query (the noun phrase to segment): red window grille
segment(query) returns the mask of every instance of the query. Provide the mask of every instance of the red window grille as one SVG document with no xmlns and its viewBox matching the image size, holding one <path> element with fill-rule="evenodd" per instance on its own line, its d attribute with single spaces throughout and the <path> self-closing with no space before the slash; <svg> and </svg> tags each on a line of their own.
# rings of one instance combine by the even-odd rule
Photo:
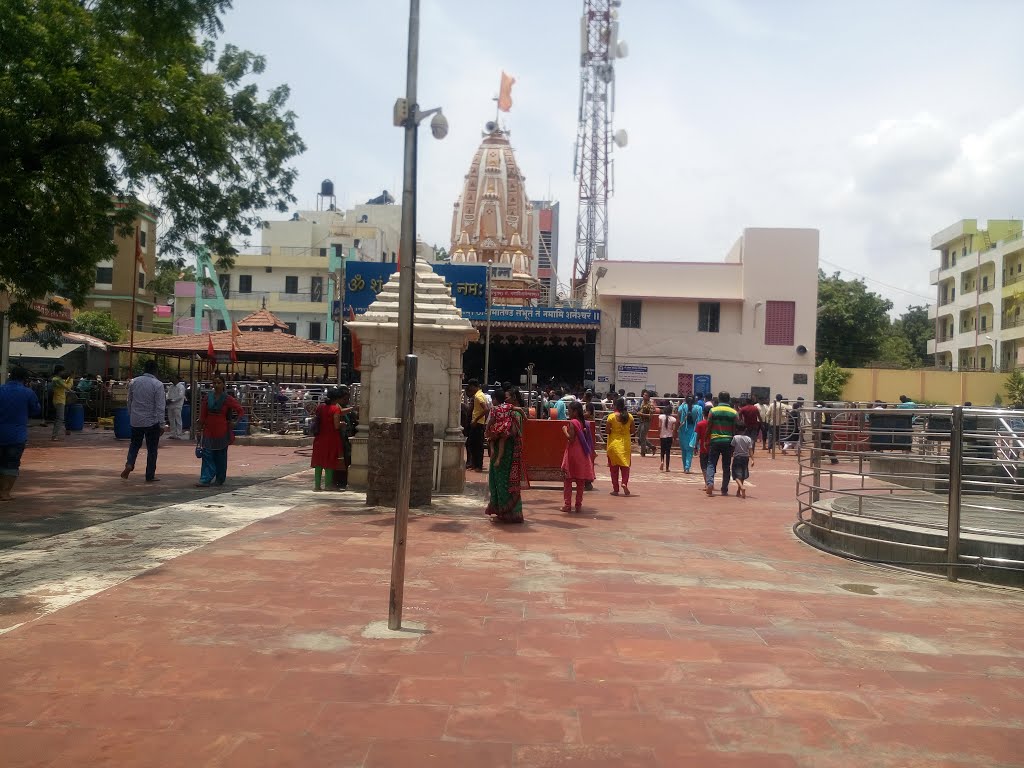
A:
<svg viewBox="0 0 1024 768">
<path fill-rule="evenodd" d="M 767 301 L 766 305 L 765 326 L 765 345 L 792 345 L 794 341 L 795 315 L 795 302 L 789 301 Z"/>
</svg>

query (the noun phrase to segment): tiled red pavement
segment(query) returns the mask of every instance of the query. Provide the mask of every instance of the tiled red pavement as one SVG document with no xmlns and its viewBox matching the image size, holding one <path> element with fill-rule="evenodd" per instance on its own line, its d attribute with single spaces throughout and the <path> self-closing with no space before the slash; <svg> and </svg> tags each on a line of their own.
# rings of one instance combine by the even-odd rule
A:
<svg viewBox="0 0 1024 768">
<path fill-rule="evenodd" d="M 338 496 L 305 494 L 309 476 L 293 477 L 298 507 L 232 534 L 102 593 L 0 636 L 0 763 L 4 766 L 240 766 L 606 768 L 767 768 L 1017 766 L 1024 764 L 1024 598 L 1015 591 L 959 584 L 843 561 L 808 548 L 793 536 L 793 459 L 757 461 L 748 499 L 702 496 L 696 477 L 658 473 L 656 461 L 635 459 L 632 498 L 610 497 L 603 477 L 579 517 L 560 514 L 560 492 L 540 487 L 526 493 L 527 526 L 497 527 L 468 506 L 444 502 L 410 520 L 405 619 L 425 627 L 400 639 L 373 639 L 363 634 L 369 623 L 386 619 L 392 531 L 390 515 Z M 875 587 L 875 596 L 849 591 L 851 584 Z"/>
</svg>

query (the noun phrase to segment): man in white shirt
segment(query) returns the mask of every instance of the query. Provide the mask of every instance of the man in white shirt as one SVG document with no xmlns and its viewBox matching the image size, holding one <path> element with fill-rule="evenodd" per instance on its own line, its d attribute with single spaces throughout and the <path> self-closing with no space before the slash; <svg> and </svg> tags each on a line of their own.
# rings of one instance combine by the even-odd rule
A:
<svg viewBox="0 0 1024 768">
<path fill-rule="evenodd" d="M 175 374 L 173 383 L 167 393 L 167 410 L 170 433 L 169 439 L 179 440 L 185 438 L 182 427 L 182 411 L 185 399 L 186 388 L 179 374 Z"/>
<path fill-rule="evenodd" d="M 131 440 L 125 467 L 120 476 L 127 480 L 134 467 L 143 439 L 146 443 L 147 457 L 145 480 L 149 482 L 156 481 L 155 474 L 159 439 L 162 434 L 166 404 L 166 396 L 163 383 L 156 377 L 157 365 L 155 360 L 148 360 L 144 367 L 144 374 L 131 380 L 128 390 L 128 404 L 131 428 Z"/>
</svg>

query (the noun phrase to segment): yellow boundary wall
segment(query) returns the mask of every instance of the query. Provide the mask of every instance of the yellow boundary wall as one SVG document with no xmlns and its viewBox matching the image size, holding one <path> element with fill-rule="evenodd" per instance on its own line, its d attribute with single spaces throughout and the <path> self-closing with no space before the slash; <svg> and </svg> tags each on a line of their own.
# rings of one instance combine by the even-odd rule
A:
<svg viewBox="0 0 1024 768">
<path fill-rule="evenodd" d="M 968 401 L 977 406 L 993 406 L 997 393 L 1005 404 L 1007 396 L 1005 389 L 1007 374 L 984 372 L 955 372 L 930 369 L 902 370 L 872 368 L 868 369 L 845 369 L 851 376 L 843 391 L 843 399 L 852 402 L 867 402 L 877 400 L 888 402 L 898 401 L 900 395 L 906 395 L 916 402 L 931 402 L 952 405 Z"/>
</svg>

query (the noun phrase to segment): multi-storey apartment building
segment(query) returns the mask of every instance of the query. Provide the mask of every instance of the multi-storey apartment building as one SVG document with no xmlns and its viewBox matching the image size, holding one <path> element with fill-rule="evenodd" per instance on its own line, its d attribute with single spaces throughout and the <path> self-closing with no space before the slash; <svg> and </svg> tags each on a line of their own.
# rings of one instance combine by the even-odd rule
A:
<svg viewBox="0 0 1024 768">
<path fill-rule="evenodd" d="M 554 306 L 557 292 L 559 216 L 559 203 L 550 201 L 532 201 L 533 209 L 531 213 L 535 220 L 535 224 L 533 228 L 534 238 L 532 245 L 532 251 L 535 256 L 534 264 L 535 272 L 534 276 L 539 279 L 541 286 L 541 298 L 539 304 L 543 306 Z"/>
<path fill-rule="evenodd" d="M 936 366 L 948 370 L 1007 370 L 1024 365 L 1024 244 L 1021 220 L 990 220 L 981 228 L 975 219 L 960 221 L 935 234 L 931 240 L 931 248 L 938 252 L 939 266 L 931 271 L 930 281 L 936 288 L 936 303 L 929 307 L 929 316 L 936 324 L 935 339 L 928 342 L 928 351 L 935 354 Z"/>
<path fill-rule="evenodd" d="M 117 252 L 113 258 L 104 260 L 97 264 L 95 282 L 92 290 L 87 296 L 83 309 L 109 312 L 126 332 L 134 324 L 137 331 L 153 331 L 154 297 L 149 285 L 155 274 L 156 264 L 156 235 L 157 221 L 153 212 L 145 211 L 135 222 L 142 254 L 142 264 L 136 260 L 136 235 L 122 236 L 111 227 L 110 237 L 116 242 Z M 132 317 L 132 305 L 133 285 L 135 293 L 135 318 Z"/>
</svg>

